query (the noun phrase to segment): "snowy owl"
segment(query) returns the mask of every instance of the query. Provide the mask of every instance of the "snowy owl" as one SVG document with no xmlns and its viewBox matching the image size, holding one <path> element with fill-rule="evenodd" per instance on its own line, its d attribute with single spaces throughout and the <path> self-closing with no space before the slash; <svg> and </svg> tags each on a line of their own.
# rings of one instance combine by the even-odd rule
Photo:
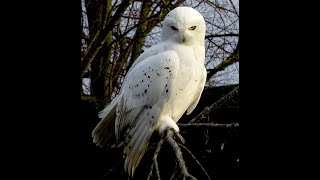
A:
<svg viewBox="0 0 320 180">
<path fill-rule="evenodd" d="M 177 7 L 168 13 L 163 22 L 161 42 L 144 51 L 135 61 L 124 79 L 120 92 L 98 115 L 101 120 L 92 132 L 93 142 L 100 146 L 109 146 L 111 139 L 115 139 L 117 146 L 123 145 L 123 153 L 125 158 L 124 169 L 129 175 L 133 177 L 135 170 L 144 154 L 152 134 L 155 130 L 161 134 L 168 128 L 172 128 L 179 133 L 179 128 L 176 123 L 185 112 L 188 116 L 193 111 L 198 103 L 205 85 L 207 73 L 204 66 L 205 54 L 204 39 L 205 41 L 205 22 L 203 16 L 197 11 L 190 7 Z"/>
</svg>

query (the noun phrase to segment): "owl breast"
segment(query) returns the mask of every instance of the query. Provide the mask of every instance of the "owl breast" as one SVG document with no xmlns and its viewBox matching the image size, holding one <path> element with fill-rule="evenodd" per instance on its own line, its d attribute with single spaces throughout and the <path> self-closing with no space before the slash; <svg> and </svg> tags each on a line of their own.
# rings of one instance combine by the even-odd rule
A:
<svg viewBox="0 0 320 180">
<path fill-rule="evenodd" d="M 174 49 L 177 53 L 179 57 L 179 69 L 177 77 L 173 80 L 172 84 L 173 84 L 171 96 L 169 97 L 168 102 L 164 108 L 165 112 L 167 112 L 176 123 L 186 111 L 190 104 L 194 101 L 195 97 L 194 97 L 197 90 L 199 88 L 201 76 L 203 75 L 204 61 L 204 52 L 189 46 L 184 46 L 180 45 L 182 46 L 178 46 Z M 194 52 L 199 52 L 203 54 L 197 54 Z M 195 58 L 198 57 L 203 58 L 203 59 L 199 59 Z"/>
</svg>

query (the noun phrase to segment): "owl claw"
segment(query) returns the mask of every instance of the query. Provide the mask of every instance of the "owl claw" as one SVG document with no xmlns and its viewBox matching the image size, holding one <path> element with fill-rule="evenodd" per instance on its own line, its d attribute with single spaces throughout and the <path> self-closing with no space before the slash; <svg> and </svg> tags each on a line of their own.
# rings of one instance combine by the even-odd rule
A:
<svg viewBox="0 0 320 180">
<path fill-rule="evenodd" d="M 179 139 L 182 143 L 183 144 L 185 144 L 185 140 L 180 133 L 173 129 L 171 129 Z"/>
</svg>

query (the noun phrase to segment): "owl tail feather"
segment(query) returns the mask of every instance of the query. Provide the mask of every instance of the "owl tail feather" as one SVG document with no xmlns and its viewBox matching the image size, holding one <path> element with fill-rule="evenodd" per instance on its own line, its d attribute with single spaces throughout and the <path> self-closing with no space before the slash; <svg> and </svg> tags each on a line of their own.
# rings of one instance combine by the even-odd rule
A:
<svg viewBox="0 0 320 180">
<path fill-rule="evenodd" d="M 115 127 L 116 109 L 117 101 L 118 97 L 117 96 L 114 100 L 101 111 L 100 111 L 98 116 L 102 119 L 94 129 L 92 132 L 93 142 L 97 145 L 101 147 L 109 146 L 113 146 L 115 141 Z"/>
<path fill-rule="evenodd" d="M 146 150 L 150 139 L 152 135 L 154 130 L 154 126 L 152 124 L 149 119 L 146 111 L 144 111 L 139 117 L 136 124 L 130 131 L 128 137 L 132 138 L 128 138 L 128 142 L 125 144 L 123 152 L 125 156 L 125 160 L 124 167 L 125 171 L 128 172 L 129 176 L 133 177 L 136 169 L 145 153 Z"/>
</svg>

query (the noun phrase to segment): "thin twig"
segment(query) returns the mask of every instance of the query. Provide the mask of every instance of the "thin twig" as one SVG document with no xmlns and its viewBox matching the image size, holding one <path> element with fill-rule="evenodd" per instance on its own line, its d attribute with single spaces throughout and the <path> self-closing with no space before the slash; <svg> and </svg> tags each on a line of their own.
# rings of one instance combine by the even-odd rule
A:
<svg viewBox="0 0 320 180">
<path fill-rule="evenodd" d="M 164 140 L 163 139 L 162 137 L 160 140 L 161 141 L 159 141 L 153 157 L 153 162 L 151 166 L 149 174 L 147 178 L 147 180 L 149 180 L 152 174 L 154 166 L 156 169 L 156 173 L 158 180 L 162 179 L 160 177 L 159 166 L 158 168 L 157 158 L 161 148 Z"/>
<path fill-rule="evenodd" d="M 214 123 L 198 123 L 184 124 L 178 123 L 177 125 L 180 127 L 200 127 L 213 128 L 211 127 L 218 128 L 237 128 L 239 127 L 239 123 L 222 124 Z"/>
<path fill-rule="evenodd" d="M 183 145 L 179 143 L 178 144 L 178 145 L 188 152 L 191 156 L 196 162 L 207 176 L 209 180 L 211 180 L 210 176 L 208 174 L 201 164 L 189 150 Z"/>
<path fill-rule="evenodd" d="M 211 106 L 204 108 L 205 109 L 188 123 L 188 124 L 195 123 L 207 118 L 210 113 L 220 108 L 222 105 L 223 104 L 232 98 L 236 95 L 239 94 L 239 84 L 238 86 L 233 89 L 233 90 L 223 97 L 211 105 Z"/>
<path fill-rule="evenodd" d="M 100 179 L 100 180 L 104 180 L 108 175 L 114 171 L 118 170 L 117 169 L 118 164 L 117 163 L 113 165 Z"/>
<path fill-rule="evenodd" d="M 172 175 L 170 179 L 170 180 L 174 180 L 172 179 L 176 176 L 177 170 L 176 171 L 177 168 L 177 162 L 175 160 L 175 167 Z"/>
<path fill-rule="evenodd" d="M 212 34 L 205 36 L 206 39 L 209 38 L 223 37 L 227 36 L 234 37 L 239 37 L 239 34 L 233 33 L 226 33 L 224 34 Z"/>
<path fill-rule="evenodd" d="M 156 171 L 156 173 L 158 180 L 162 179 L 160 177 L 160 173 L 157 161 L 157 158 L 163 143 L 163 139 L 161 138 L 159 142 L 156 150 L 154 154 L 153 159 Z"/>
<path fill-rule="evenodd" d="M 148 175 L 147 180 L 149 180 L 152 175 L 153 170 L 154 166 L 154 163 L 152 163 L 149 174 Z"/>
<path fill-rule="evenodd" d="M 166 139 L 168 142 L 172 147 L 175 153 L 177 161 L 179 165 L 181 172 L 185 179 L 186 178 L 194 180 L 198 180 L 188 172 L 187 169 L 184 159 L 183 159 L 181 150 L 177 142 L 173 139 L 173 134 L 174 136 L 173 130 L 169 129 L 167 130 Z"/>
</svg>

